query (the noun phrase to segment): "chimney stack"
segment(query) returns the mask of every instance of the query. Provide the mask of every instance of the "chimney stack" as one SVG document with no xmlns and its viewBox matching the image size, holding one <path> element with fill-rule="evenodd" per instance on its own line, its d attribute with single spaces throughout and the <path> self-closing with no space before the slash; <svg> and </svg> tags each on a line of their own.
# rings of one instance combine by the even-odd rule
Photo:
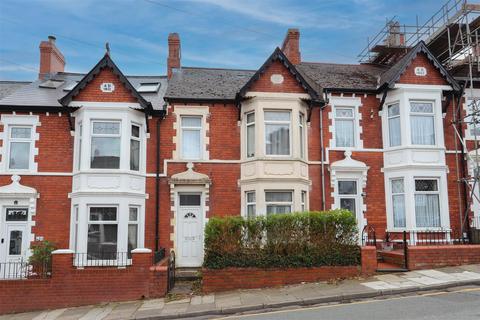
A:
<svg viewBox="0 0 480 320">
<path fill-rule="evenodd" d="M 180 38 L 178 34 L 179 33 L 170 33 L 168 37 L 168 48 L 167 71 L 167 76 L 169 80 L 172 76 L 172 69 L 175 68 L 180 68 L 181 64 L 181 53 Z"/>
<path fill-rule="evenodd" d="M 49 74 L 59 72 L 63 72 L 66 64 L 64 56 L 56 46 L 55 43 L 56 38 L 53 35 L 48 36 L 48 41 L 42 41 L 39 46 L 40 50 L 40 60 L 39 75 L 39 79 L 43 79 Z"/>
<path fill-rule="evenodd" d="M 299 29 L 288 29 L 287 33 L 283 42 L 281 49 L 284 54 L 285 54 L 292 64 L 296 65 L 301 62 L 301 57 L 299 45 L 300 39 L 300 33 Z"/>
</svg>

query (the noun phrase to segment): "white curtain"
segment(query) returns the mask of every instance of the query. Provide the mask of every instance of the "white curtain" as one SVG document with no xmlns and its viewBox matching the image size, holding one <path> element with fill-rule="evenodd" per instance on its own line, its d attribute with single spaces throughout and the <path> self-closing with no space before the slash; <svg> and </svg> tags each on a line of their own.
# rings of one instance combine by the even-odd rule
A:
<svg viewBox="0 0 480 320">
<path fill-rule="evenodd" d="M 247 157 L 251 157 L 255 155 L 255 125 L 253 124 L 247 126 Z"/>
<path fill-rule="evenodd" d="M 416 225 L 418 227 L 440 227 L 440 217 L 439 202 L 439 198 L 438 194 L 416 194 L 415 197 L 415 203 Z"/>
<path fill-rule="evenodd" d="M 354 125 L 353 120 L 338 120 L 338 118 L 335 122 L 335 126 L 336 136 L 335 135 L 336 142 L 336 146 L 339 147 L 354 147 Z"/>
<path fill-rule="evenodd" d="M 184 159 L 200 159 L 200 130 L 192 130 L 184 129 L 182 133 L 182 154 Z"/>
<path fill-rule="evenodd" d="M 401 132 L 400 121 L 400 117 L 389 118 L 389 137 L 390 147 L 399 146 L 401 143 Z"/>
<path fill-rule="evenodd" d="M 418 116 L 414 115 L 416 116 L 411 116 L 411 126 L 412 144 L 419 145 L 435 145 L 434 120 L 434 116 Z"/>
<path fill-rule="evenodd" d="M 290 155 L 290 144 L 289 146 L 290 139 L 289 124 L 266 124 L 265 128 L 266 142 L 266 153 L 269 155 Z"/>
<path fill-rule="evenodd" d="M 403 194 L 401 195 L 393 195 L 392 198 L 393 205 L 393 209 L 394 227 L 398 228 L 402 228 L 406 227 L 405 212 L 405 205 L 404 196 Z"/>
</svg>

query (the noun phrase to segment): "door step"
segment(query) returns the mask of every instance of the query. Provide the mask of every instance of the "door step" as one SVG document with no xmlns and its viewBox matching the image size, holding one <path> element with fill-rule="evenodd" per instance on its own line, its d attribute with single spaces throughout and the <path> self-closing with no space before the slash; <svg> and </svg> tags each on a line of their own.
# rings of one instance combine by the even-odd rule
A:
<svg viewBox="0 0 480 320">
<path fill-rule="evenodd" d="M 409 270 L 402 267 L 404 266 L 398 264 L 386 262 L 378 262 L 377 267 L 377 272 L 406 272 Z"/>
<path fill-rule="evenodd" d="M 176 280 L 174 286 L 170 291 L 169 293 L 175 295 L 181 296 L 185 296 L 193 294 L 195 281 L 189 281 L 181 280 L 183 281 Z"/>
<path fill-rule="evenodd" d="M 195 281 L 199 279 L 200 279 L 200 268 L 176 268 L 175 273 L 175 281 Z"/>
</svg>

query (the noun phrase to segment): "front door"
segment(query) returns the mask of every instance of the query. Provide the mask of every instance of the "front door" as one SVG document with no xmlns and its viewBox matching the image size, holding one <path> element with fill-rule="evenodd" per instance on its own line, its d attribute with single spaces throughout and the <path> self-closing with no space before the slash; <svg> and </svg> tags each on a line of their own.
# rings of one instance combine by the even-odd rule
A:
<svg viewBox="0 0 480 320">
<path fill-rule="evenodd" d="M 177 212 L 177 249 L 178 253 L 177 257 L 177 265 L 180 267 L 198 267 L 202 265 L 203 259 L 203 213 L 201 203 L 201 193 L 181 193 L 179 196 L 179 206 Z"/>
<path fill-rule="evenodd" d="M 5 208 L 3 214 L 0 226 L 0 278 L 19 277 L 26 264 L 29 240 L 27 234 L 28 208 Z"/>
<path fill-rule="evenodd" d="M 358 228 L 361 235 L 363 227 L 363 223 L 361 203 L 361 197 L 357 180 L 338 180 L 338 189 L 339 205 L 341 209 L 345 209 L 350 211 L 356 216 Z"/>
</svg>

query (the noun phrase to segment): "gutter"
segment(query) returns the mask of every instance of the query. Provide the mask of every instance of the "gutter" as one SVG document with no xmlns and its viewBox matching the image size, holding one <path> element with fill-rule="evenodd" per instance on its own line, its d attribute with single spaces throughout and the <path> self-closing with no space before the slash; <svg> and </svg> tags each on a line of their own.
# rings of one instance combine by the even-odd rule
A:
<svg viewBox="0 0 480 320">
<path fill-rule="evenodd" d="M 159 252 L 159 222 L 160 200 L 160 122 L 162 118 L 157 118 L 156 125 L 156 161 L 155 184 L 155 253 Z"/>
</svg>

